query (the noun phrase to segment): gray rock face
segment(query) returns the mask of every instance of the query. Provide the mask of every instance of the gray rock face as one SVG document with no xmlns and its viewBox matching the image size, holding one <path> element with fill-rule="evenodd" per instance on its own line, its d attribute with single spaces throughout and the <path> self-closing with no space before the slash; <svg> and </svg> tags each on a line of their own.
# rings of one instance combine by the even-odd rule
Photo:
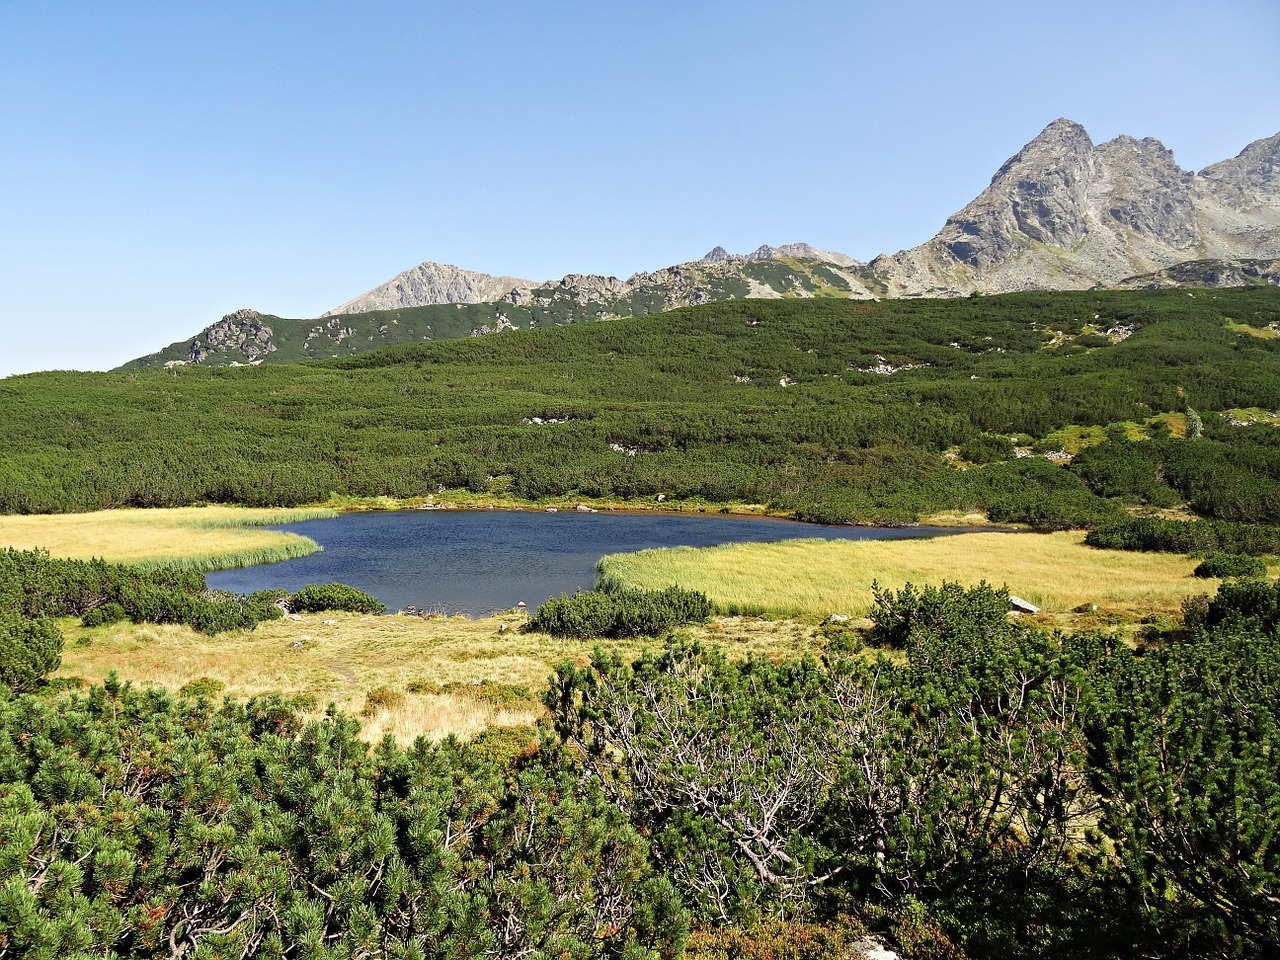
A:
<svg viewBox="0 0 1280 960">
<path fill-rule="evenodd" d="M 734 255 L 730 254 L 724 247 L 718 245 L 696 262 L 703 263 L 717 263 L 727 261 L 733 259 Z"/>
<path fill-rule="evenodd" d="M 1070 244 L 1080 237 L 1084 229 L 1081 213 L 1091 175 L 1092 144 L 1083 128 L 1069 120 L 1057 120 L 999 169 L 986 192 L 950 219 L 936 239 L 959 262 L 981 269 L 1006 259 L 1027 240 L 1043 243 Z"/>
<path fill-rule="evenodd" d="M 1200 188 L 1226 206 L 1241 211 L 1280 207 L 1280 132 L 1274 136 L 1250 144 L 1236 157 L 1205 168 L 1200 174 Z"/>
<path fill-rule="evenodd" d="M 776 248 L 769 248 L 775 251 L 775 256 L 788 257 L 817 260 L 843 267 L 856 267 L 863 266 L 864 262 L 842 253 L 826 251 L 806 243 L 797 243 L 785 244 Z"/>
<path fill-rule="evenodd" d="M 921 246 L 872 261 L 871 268 L 892 296 L 959 295 L 974 291 L 997 292 L 1026 289 L 1074 289 L 1109 284 L 1191 260 L 1280 257 L 1280 135 L 1253 143 L 1236 158 L 1216 164 L 1197 175 L 1179 168 L 1171 152 L 1156 140 L 1122 136 L 1096 147 L 1080 124 L 1060 118 L 1003 165 L 980 196 L 948 220 L 938 235 Z"/>
<path fill-rule="evenodd" d="M 731 254 L 721 246 L 716 247 L 696 263 L 748 262 L 771 259 L 788 258 L 810 259 L 845 267 L 863 266 L 863 262 L 845 254 L 826 251 L 807 243 L 789 243 L 778 247 L 762 245 L 752 252 L 745 255 Z"/>
<path fill-rule="evenodd" d="M 498 277 L 461 269 L 455 266 L 427 261 L 405 271 L 378 287 L 323 314 L 329 316 L 443 303 L 484 303 L 498 301 L 517 288 L 529 289 L 537 285 L 530 281 L 506 276 Z"/>
<path fill-rule="evenodd" d="M 1147 274 L 1131 277 L 1111 285 L 1111 289 L 1138 289 L 1143 290 L 1188 287 L 1212 288 L 1250 286 L 1267 284 L 1280 285 L 1280 260 L 1254 259 L 1189 261 Z"/>
<path fill-rule="evenodd" d="M 258 363 L 268 354 L 277 351 L 271 327 L 266 325 L 261 314 L 251 309 L 245 308 L 223 316 L 219 321 L 207 328 L 191 341 L 187 360 L 173 361 L 168 365 L 201 364 L 211 354 L 238 351 L 245 359 L 236 363 Z"/>
</svg>

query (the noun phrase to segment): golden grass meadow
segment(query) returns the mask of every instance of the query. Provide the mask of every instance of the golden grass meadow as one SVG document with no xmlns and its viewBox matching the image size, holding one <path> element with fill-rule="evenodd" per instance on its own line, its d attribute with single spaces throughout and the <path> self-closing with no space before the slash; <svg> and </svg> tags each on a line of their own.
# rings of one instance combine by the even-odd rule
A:
<svg viewBox="0 0 1280 960">
<path fill-rule="evenodd" d="M 1084 533 L 976 533 L 925 539 L 882 541 L 841 541 L 810 539 L 763 543 L 728 544 L 706 548 L 666 548 L 607 556 L 597 565 L 603 581 L 613 585 L 656 590 L 673 584 L 704 592 L 722 612 L 778 617 L 864 616 L 872 605 L 872 583 L 895 590 L 910 581 L 918 585 L 949 580 L 971 585 L 984 581 L 996 587 L 1007 585 L 1011 592 L 1050 613 L 1064 613 L 1086 603 L 1128 612 L 1170 612 L 1178 609 L 1184 597 L 1212 591 L 1217 582 L 1190 577 L 1198 561 L 1179 555 L 1101 550 L 1083 545 Z"/>
<path fill-rule="evenodd" d="M 313 698 L 319 713 L 330 703 L 353 715 L 362 714 L 363 736 L 376 743 L 385 733 L 406 744 L 422 734 L 434 740 L 449 734 L 467 738 L 489 727 L 531 724 L 541 712 L 540 696 L 556 664 L 566 660 L 587 664 L 593 643 L 519 631 L 526 615 L 513 612 L 475 620 L 462 617 L 329 613 L 261 623 L 256 629 L 205 636 L 185 626 L 122 623 L 89 629 L 73 618 L 62 621 L 66 642 L 59 677 L 98 683 L 113 671 L 139 686 L 162 686 L 175 691 L 199 677 L 218 681 L 218 694 L 242 699 L 272 692 Z M 689 632 L 737 657 L 753 654 L 778 658 L 818 652 L 820 644 L 812 624 L 727 616 Z M 608 646 L 634 656 L 651 640 L 626 643 L 610 642 Z"/>
<path fill-rule="evenodd" d="M 212 505 L 196 507 L 157 509 L 124 508 L 80 514 L 0 515 L 0 549 L 46 549 L 52 556 L 79 559 L 98 559 L 143 567 L 174 566 L 200 570 L 229 569 L 299 557 L 321 549 L 313 540 L 293 533 L 262 529 L 267 526 L 337 516 L 337 511 L 327 507 L 293 508 L 250 508 Z"/>
</svg>

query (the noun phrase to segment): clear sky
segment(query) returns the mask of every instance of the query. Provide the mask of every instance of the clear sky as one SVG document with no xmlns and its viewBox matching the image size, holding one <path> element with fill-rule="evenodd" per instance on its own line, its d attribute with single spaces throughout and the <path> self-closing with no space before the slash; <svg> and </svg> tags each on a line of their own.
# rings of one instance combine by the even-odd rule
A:
<svg viewBox="0 0 1280 960">
<path fill-rule="evenodd" d="M 740 253 L 765 243 L 804 241 L 864 259 L 921 243 L 986 186 L 997 167 L 1057 116 L 1079 120 L 1097 143 L 1123 133 L 1160 139 L 1185 169 L 1200 169 L 1280 130 L 1280 4 L 1273 0 L 1078 0 L 1069 4 L 911 0 L 644 0 L 453 0 L 251 0 L 0 0 L 0 375 L 43 369 L 105 369 L 187 337 L 240 306 L 288 317 L 313 317 L 426 259 L 542 281 L 573 272 L 621 275 L 698 258 L 717 243 Z"/>
</svg>

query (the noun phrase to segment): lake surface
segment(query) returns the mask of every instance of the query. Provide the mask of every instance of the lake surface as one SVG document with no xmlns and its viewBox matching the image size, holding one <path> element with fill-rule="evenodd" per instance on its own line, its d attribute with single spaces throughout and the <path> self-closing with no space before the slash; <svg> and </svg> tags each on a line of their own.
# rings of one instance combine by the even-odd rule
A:
<svg viewBox="0 0 1280 960">
<path fill-rule="evenodd" d="M 822 526 L 774 519 L 710 515 L 632 514 L 524 511 L 408 510 L 344 514 L 334 519 L 308 521 L 277 528 L 306 535 L 325 547 L 322 552 L 285 562 L 207 574 L 209 587 L 245 593 L 274 587 L 293 591 L 312 583 L 340 582 L 374 594 L 392 611 L 410 607 L 477 616 L 513 607 L 522 600 L 532 609 L 548 597 L 592 588 L 596 563 L 603 555 L 658 547 L 707 546 L 728 542 L 767 541 L 812 537 L 858 540 L 913 538 L 973 532 L 974 528 L 870 528 Z"/>
</svg>

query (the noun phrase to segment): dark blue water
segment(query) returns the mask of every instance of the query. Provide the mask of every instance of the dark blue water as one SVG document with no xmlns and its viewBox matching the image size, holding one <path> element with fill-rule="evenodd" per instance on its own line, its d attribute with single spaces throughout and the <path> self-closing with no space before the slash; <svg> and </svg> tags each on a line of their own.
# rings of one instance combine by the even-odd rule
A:
<svg viewBox="0 0 1280 960">
<path fill-rule="evenodd" d="M 279 563 L 208 574 L 209 587 L 245 593 L 268 588 L 295 590 L 312 583 L 342 582 L 376 595 L 393 611 L 411 606 L 473 616 L 513 607 L 522 600 L 532 609 L 547 598 L 593 586 L 596 563 L 602 555 L 658 547 L 715 545 L 721 543 L 818 537 L 830 539 L 894 539 L 971 532 L 973 528 L 875 528 L 829 527 L 773 519 L 699 515 L 583 513 L 578 512 L 412 510 L 345 514 L 335 519 L 300 522 L 282 528 L 310 537 L 325 547 L 323 552 Z"/>
</svg>

